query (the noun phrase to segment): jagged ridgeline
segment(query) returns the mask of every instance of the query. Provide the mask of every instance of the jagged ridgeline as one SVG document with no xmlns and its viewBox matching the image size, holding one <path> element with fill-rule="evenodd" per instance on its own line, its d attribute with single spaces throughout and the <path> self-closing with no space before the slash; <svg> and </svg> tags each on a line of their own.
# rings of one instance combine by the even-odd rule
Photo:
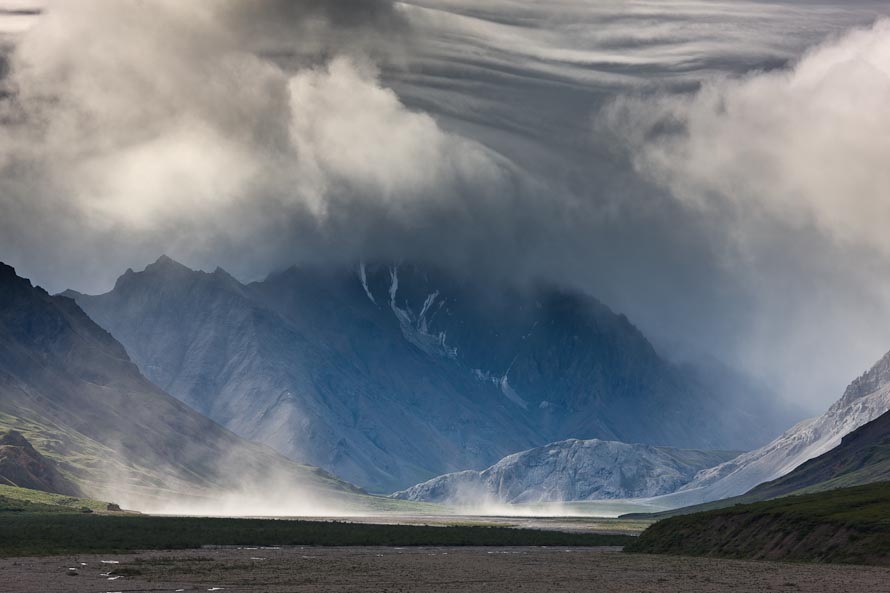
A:
<svg viewBox="0 0 890 593">
<path fill-rule="evenodd" d="M 291 268 L 255 283 L 243 284 L 219 268 L 213 273 L 196 272 L 164 256 L 141 272 L 127 271 L 108 294 L 89 296 L 69 292 L 91 317 L 123 343 L 144 374 L 163 389 L 245 438 L 267 444 L 286 456 L 319 466 L 377 492 L 390 492 L 451 471 L 487 467 L 506 455 L 567 438 L 599 439 L 699 449 L 750 449 L 770 439 L 788 423 L 772 399 L 730 374 L 701 373 L 667 362 L 632 323 L 593 298 L 547 286 L 519 289 L 471 281 L 431 268 L 416 265 Z"/>
</svg>

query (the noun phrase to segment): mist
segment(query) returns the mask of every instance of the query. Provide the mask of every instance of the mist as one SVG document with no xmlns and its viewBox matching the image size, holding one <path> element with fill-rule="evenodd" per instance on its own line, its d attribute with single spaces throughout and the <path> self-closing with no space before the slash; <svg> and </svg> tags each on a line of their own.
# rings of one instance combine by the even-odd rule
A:
<svg viewBox="0 0 890 593">
<path fill-rule="evenodd" d="M 415 260 L 509 282 L 550 282 L 588 292 L 631 318 L 668 358 L 687 361 L 713 357 L 746 371 L 815 414 L 839 396 L 844 386 L 890 347 L 890 246 L 887 242 L 886 155 L 890 126 L 882 108 L 888 97 L 886 6 L 878 3 L 732 2 L 565 2 L 556 7 L 524 0 L 473 3 L 460 0 L 228 1 L 183 3 L 170 0 L 56 0 L 34 15 L 7 0 L 0 5 L 0 42 L 6 65 L 0 95 L 0 257 L 54 292 L 68 288 L 95 293 L 108 289 L 119 274 L 168 254 L 197 269 L 222 267 L 246 281 L 297 262 L 353 266 L 356 261 Z"/>
</svg>

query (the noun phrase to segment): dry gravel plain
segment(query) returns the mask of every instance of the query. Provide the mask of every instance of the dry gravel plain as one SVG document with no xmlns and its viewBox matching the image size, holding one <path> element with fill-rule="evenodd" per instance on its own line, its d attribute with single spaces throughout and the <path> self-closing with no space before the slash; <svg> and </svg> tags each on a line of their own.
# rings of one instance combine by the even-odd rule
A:
<svg viewBox="0 0 890 593">
<path fill-rule="evenodd" d="M 0 592 L 9 593 L 96 593 L 138 591 L 202 591 L 275 593 L 410 592 L 512 593 L 525 591 L 531 593 L 664 593 L 735 592 L 890 593 L 890 569 L 831 565 L 813 565 L 717 560 L 624 554 L 613 549 L 560 548 L 238 548 L 148 552 L 129 555 L 78 556 L 0 559 Z"/>
</svg>

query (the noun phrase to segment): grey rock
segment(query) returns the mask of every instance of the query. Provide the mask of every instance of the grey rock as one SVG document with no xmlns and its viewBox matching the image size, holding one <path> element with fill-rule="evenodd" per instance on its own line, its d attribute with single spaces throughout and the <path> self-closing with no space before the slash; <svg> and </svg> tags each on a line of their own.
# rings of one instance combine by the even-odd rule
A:
<svg viewBox="0 0 890 593">
<path fill-rule="evenodd" d="M 393 497 L 407 500 L 472 506 L 487 502 L 506 503 L 527 503 L 639 498 L 651 497 L 673 492 L 690 480 L 699 470 L 716 465 L 736 456 L 738 452 L 709 452 L 596 440 L 581 440 L 571 439 L 511 455 L 482 471 L 466 471 L 443 475 L 403 491 L 395 493 Z"/>
</svg>

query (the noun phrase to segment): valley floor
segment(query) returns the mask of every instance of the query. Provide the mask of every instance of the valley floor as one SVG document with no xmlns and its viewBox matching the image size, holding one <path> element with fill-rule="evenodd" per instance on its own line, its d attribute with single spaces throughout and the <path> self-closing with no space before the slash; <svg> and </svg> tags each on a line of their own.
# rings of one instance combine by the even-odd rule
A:
<svg viewBox="0 0 890 593">
<path fill-rule="evenodd" d="M 419 592 L 504 593 L 522 591 L 533 593 L 640 593 L 789 592 L 835 593 L 890 592 L 890 569 L 859 566 L 792 564 L 625 554 L 614 548 L 391 548 L 369 547 L 337 548 L 289 547 L 281 548 L 228 548 L 179 551 L 157 551 L 126 555 L 78 555 L 0 559 L 0 589 L 9 593 L 91 593 L 113 591 L 209 591 L 273 593 L 348 592 L 384 591 L 406 593 Z M 69 568 L 76 568 L 77 576 L 69 576 Z"/>
</svg>

